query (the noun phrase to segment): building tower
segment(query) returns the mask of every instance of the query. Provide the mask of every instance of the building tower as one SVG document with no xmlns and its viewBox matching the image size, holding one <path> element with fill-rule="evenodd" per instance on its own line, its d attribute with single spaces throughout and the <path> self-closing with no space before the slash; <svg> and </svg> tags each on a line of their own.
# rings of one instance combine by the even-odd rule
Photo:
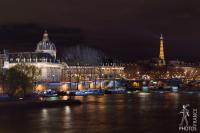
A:
<svg viewBox="0 0 200 133">
<path fill-rule="evenodd" d="M 46 30 L 44 31 L 46 32 L 44 32 L 42 40 L 37 44 L 36 52 L 48 53 L 49 54 L 55 58 L 56 58 L 56 48 L 54 43 L 49 40 L 48 34 Z"/>
<path fill-rule="evenodd" d="M 166 65 L 164 51 L 164 39 L 162 34 L 161 33 L 160 40 L 160 45 L 159 58 L 159 66 L 161 66 Z"/>
</svg>

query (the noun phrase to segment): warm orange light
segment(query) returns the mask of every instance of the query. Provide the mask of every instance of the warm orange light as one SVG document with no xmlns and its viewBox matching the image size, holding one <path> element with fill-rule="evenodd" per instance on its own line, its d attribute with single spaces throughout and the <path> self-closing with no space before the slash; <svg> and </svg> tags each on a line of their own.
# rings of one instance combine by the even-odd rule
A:
<svg viewBox="0 0 200 133">
<path fill-rule="evenodd" d="M 69 98 L 69 96 L 62 96 L 61 99 L 64 100 L 68 100 Z"/>
<path fill-rule="evenodd" d="M 161 34 L 160 41 L 160 50 L 159 57 L 161 60 L 165 60 L 164 53 L 164 40 L 162 39 L 164 39 L 162 35 Z"/>
<path fill-rule="evenodd" d="M 139 88 L 139 82 L 133 82 L 133 84 L 132 84 L 134 88 Z"/>
<path fill-rule="evenodd" d="M 92 81 L 90 84 L 90 88 L 94 88 L 94 83 Z"/>
<path fill-rule="evenodd" d="M 79 84 L 78 85 L 78 90 L 83 90 L 84 88 L 83 84 L 81 83 Z"/>
<path fill-rule="evenodd" d="M 67 92 L 65 91 L 69 90 L 69 85 L 68 84 L 64 84 L 60 86 L 60 91 L 63 92 Z"/>
<path fill-rule="evenodd" d="M 35 89 L 36 91 L 41 92 L 45 90 L 46 88 L 46 86 L 39 84 L 41 85 L 37 85 Z"/>
<path fill-rule="evenodd" d="M 2 94 L 3 93 L 3 89 L 0 85 L 0 94 Z"/>
</svg>

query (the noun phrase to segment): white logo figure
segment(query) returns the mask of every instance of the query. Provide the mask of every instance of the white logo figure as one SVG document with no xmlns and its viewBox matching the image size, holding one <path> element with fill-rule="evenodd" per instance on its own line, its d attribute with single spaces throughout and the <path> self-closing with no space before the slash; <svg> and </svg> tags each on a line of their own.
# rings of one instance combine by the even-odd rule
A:
<svg viewBox="0 0 200 133">
<path fill-rule="evenodd" d="M 185 121 L 186 126 L 188 126 L 188 121 L 187 117 L 191 116 L 189 114 L 189 110 L 186 108 L 190 105 L 186 104 L 188 105 L 183 105 L 182 108 L 181 112 L 179 113 L 182 114 L 182 119 L 180 125 L 180 126 L 184 126 L 183 125 Z"/>
</svg>

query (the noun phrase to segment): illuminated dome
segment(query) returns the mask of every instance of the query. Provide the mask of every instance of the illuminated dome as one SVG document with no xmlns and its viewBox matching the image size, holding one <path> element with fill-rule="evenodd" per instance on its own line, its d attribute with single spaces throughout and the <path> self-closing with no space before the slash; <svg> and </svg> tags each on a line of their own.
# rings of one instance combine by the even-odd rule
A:
<svg viewBox="0 0 200 133">
<path fill-rule="evenodd" d="M 42 41 L 40 41 L 37 45 L 36 52 L 39 52 L 48 53 L 56 58 L 56 48 L 54 43 L 50 41 L 48 35 L 47 31 L 45 31 L 43 35 L 43 37 Z"/>
</svg>

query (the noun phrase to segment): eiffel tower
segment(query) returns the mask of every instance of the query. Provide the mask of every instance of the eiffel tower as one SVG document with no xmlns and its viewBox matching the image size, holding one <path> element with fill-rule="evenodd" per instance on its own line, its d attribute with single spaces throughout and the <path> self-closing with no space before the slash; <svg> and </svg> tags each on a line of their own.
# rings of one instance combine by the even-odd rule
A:
<svg viewBox="0 0 200 133">
<path fill-rule="evenodd" d="M 164 39 L 162 34 L 161 33 L 160 40 L 160 46 L 159 59 L 159 66 L 161 66 L 166 65 L 164 51 Z"/>
</svg>

